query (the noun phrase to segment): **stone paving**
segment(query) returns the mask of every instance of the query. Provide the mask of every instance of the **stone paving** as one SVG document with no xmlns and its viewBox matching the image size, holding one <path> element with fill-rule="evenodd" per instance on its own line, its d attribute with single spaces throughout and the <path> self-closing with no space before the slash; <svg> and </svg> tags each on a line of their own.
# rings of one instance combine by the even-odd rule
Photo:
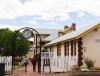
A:
<svg viewBox="0 0 100 76">
<path fill-rule="evenodd" d="M 48 74 L 50 73 L 41 73 L 41 74 L 37 72 L 33 72 L 32 69 L 32 65 L 31 64 L 28 66 L 27 73 L 24 72 L 24 68 L 20 68 L 14 71 L 15 72 L 11 75 L 7 75 L 10 76 L 70 76 L 66 73 L 54 73 Z"/>
</svg>

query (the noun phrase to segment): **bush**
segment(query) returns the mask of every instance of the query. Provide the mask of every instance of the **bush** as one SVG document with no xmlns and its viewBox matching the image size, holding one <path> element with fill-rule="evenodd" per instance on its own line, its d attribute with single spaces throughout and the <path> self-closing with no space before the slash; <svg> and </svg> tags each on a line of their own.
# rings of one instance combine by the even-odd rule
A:
<svg viewBox="0 0 100 76">
<path fill-rule="evenodd" d="M 93 69 L 94 65 L 94 61 L 92 59 L 86 58 L 85 59 L 85 63 L 88 69 Z"/>
<path fill-rule="evenodd" d="M 79 70 L 81 69 L 76 65 L 73 65 L 71 69 L 72 71 Z"/>
</svg>

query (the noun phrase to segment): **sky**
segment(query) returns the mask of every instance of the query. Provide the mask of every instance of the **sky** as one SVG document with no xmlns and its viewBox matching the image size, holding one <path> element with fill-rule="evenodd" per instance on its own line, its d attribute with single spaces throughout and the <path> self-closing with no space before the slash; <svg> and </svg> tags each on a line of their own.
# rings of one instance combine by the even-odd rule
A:
<svg viewBox="0 0 100 76">
<path fill-rule="evenodd" d="M 70 25 L 75 22 L 78 29 L 84 27 L 82 26 L 87 26 L 93 24 L 99 23 L 100 21 L 100 0 L 0 0 L 0 27 L 5 27 L 16 28 L 27 27 L 25 26 L 36 28 L 40 28 L 57 29 L 62 29 L 66 23 L 66 25 Z"/>
</svg>

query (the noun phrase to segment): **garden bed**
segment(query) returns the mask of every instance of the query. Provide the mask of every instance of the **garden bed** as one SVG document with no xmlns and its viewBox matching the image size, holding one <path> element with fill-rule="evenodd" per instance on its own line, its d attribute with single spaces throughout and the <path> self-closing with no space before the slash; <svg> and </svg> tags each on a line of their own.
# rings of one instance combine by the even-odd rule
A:
<svg viewBox="0 0 100 76">
<path fill-rule="evenodd" d="M 70 72 L 70 75 L 73 76 L 100 76 L 100 71 L 94 71 L 96 70 L 92 71 L 80 71 Z"/>
</svg>

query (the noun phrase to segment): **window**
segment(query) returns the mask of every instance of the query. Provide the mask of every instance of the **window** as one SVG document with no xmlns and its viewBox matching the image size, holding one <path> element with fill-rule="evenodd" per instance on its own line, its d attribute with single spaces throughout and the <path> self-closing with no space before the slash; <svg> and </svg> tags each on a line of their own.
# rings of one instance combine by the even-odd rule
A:
<svg viewBox="0 0 100 76">
<path fill-rule="evenodd" d="M 73 39 L 71 42 L 71 56 L 73 56 Z"/>
<path fill-rule="evenodd" d="M 61 44 L 58 44 L 57 47 L 57 56 L 61 56 Z"/>
<path fill-rule="evenodd" d="M 73 46 L 74 44 L 73 48 L 74 46 L 73 51 L 74 49 L 74 56 L 76 56 L 76 41 L 74 41 Z"/>
<path fill-rule="evenodd" d="M 45 48 L 47 50 L 48 50 L 46 46 Z"/>
<path fill-rule="evenodd" d="M 53 46 L 51 46 L 51 52 L 53 52 Z"/>
<path fill-rule="evenodd" d="M 50 47 L 50 53 L 51 51 L 51 45 Z"/>
<path fill-rule="evenodd" d="M 66 47 L 66 41 L 64 44 L 64 55 L 67 56 L 67 47 L 66 49 L 67 45 Z"/>
<path fill-rule="evenodd" d="M 67 53 L 69 57 L 69 42 L 67 43 L 68 47 L 67 50 L 68 48 L 68 53 Z"/>
<path fill-rule="evenodd" d="M 69 42 L 65 42 L 64 45 L 64 55 L 67 56 L 69 55 Z"/>
<path fill-rule="evenodd" d="M 71 56 L 76 56 L 76 41 L 73 41 L 72 39 L 71 44 Z"/>
<path fill-rule="evenodd" d="M 53 52 L 53 46 L 50 46 L 50 52 Z"/>
<path fill-rule="evenodd" d="M 45 42 L 40 43 L 43 45 L 45 45 Z"/>
</svg>

